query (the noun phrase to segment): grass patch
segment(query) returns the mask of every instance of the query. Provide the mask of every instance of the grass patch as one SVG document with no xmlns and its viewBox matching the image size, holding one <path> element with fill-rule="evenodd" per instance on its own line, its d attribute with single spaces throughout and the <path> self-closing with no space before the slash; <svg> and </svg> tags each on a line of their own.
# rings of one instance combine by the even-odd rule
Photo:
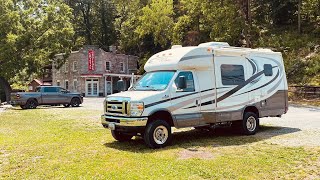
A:
<svg viewBox="0 0 320 180">
<path fill-rule="evenodd" d="M 9 110 L 0 114 L 0 178 L 11 179 L 54 179 L 58 178 L 69 179 L 92 179 L 164 179 L 202 179 L 206 178 L 243 179 L 308 178 L 320 176 L 320 148 L 288 147 L 265 142 L 265 139 L 273 137 L 255 136 L 242 136 L 233 133 L 228 129 L 223 129 L 215 133 L 200 132 L 195 130 L 174 133 L 174 140 L 173 145 L 163 149 L 153 150 L 146 147 L 140 137 L 129 142 L 121 143 L 114 141 L 109 131 L 101 127 L 99 117 L 102 111 L 86 110 L 82 108 L 56 108 L 43 108 L 32 110 Z M 186 158 L 181 158 L 181 152 L 205 152 L 211 158 L 201 158 L 197 156 Z M 261 131 L 276 131 L 277 127 L 263 127 Z M 281 136 L 274 132 L 275 136 Z"/>
</svg>

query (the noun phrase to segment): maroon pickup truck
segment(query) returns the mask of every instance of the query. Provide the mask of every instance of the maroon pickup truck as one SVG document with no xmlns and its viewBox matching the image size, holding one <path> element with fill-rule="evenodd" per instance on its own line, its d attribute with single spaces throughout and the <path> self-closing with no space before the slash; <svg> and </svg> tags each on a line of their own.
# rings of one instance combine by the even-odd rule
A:
<svg viewBox="0 0 320 180">
<path fill-rule="evenodd" d="M 40 86 L 36 88 L 36 92 L 23 92 L 11 93 L 11 105 L 15 106 L 19 106 L 23 109 L 34 109 L 39 105 L 61 105 L 61 104 L 66 107 L 72 106 L 73 107 L 77 107 L 81 104 L 83 103 L 83 95 L 82 97 L 80 93 L 72 93 L 69 91 L 65 89 L 58 86 Z"/>
</svg>

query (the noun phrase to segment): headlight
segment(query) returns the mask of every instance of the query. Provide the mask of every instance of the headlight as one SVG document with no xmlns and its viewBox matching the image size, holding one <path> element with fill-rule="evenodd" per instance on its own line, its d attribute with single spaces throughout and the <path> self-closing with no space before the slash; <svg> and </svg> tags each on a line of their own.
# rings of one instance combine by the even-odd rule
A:
<svg viewBox="0 0 320 180">
<path fill-rule="evenodd" d="M 130 116 L 141 116 L 144 110 L 144 103 L 142 102 L 130 102 Z"/>
</svg>

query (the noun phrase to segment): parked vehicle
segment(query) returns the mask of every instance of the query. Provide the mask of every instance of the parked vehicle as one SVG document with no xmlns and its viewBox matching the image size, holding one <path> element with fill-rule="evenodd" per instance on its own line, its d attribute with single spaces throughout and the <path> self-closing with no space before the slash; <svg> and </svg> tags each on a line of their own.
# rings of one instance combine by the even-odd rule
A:
<svg viewBox="0 0 320 180">
<path fill-rule="evenodd" d="M 61 105 L 61 104 L 66 107 L 72 106 L 73 107 L 77 107 L 81 104 L 83 103 L 83 97 L 79 94 L 81 93 L 72 93 L 69 91 L 65 89 L 58 86 L 40 86 L 36 88 L 36 92 L 23 92 L 11 93 L 11 105 L 15 106 L 19 106 L 23 109 L 34 109 L 39 105 Z"/>
<path fill-rule="evenodd" d="M 288 90 L 286 76 L 281 52 L 274 52 L 268 49 L 257 49 L 230 47 L 227 43 L 211 42 L 194 47 L 178 47 L 155 54 L 148 60 L 144 67 L 146 73 L 127 91 L 107 96 L 105 103 L 104 113 L 101 117 L 102 125 L 110 129 L 114 138 L 119 141 L 126 141 L 137 135 L 143 137 L 147 145 L 152 148 L 159 148 L 168 145 L 172 138 L 171 127 L 182 128 L 186 127 L 205 128 L 213 128 L 221 126 L 234 126 L 241 129 L 244 134 L 249 135 L 255 134 L 259 127 L 259 118 L 266 117 L 279 117 L 288 111 Z"/>
</svg>

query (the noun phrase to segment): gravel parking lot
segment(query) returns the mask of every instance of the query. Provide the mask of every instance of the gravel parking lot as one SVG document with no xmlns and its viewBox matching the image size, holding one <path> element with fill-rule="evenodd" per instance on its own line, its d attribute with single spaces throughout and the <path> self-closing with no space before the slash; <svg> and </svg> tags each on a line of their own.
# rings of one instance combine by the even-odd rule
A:
<svg viewBox="0 0 320 180">
<path fill-rule="evenodd" d="M 262 127 L 260 132 L 255 135 L 259 137 L 264 137 L 266 142 L 278 144 L 286 146 L 320 146 L 320 107 L 307 107 L 303 106 L 291 105 L 287 114 L 284 115 L 280 118 L 272 117 L 274 118 L 264 118 L 260 119 L 260 123 Z M 82 107 L 88 109 L 93 109 L 98 110 L 103 108 L 103 104 L 104 98 L 85 98 Z"/>
<path fill-rule="evenodd" d="M 260 119 L 260 123 L 262 126 L 261 131 L 254 136 L 265 139 L 266 142 L 287 146 L 320 146 L 320 107 L 307 107 L 303 106 L 291 105 L 287 114 L 284 115 L 280 118 L 264 118 Z M 84 102 L 80 108 L 94 110 L 103 111 L 103 104 L 104 98 L 84 98 Z M 0 108 L 0 114 L 4 109 L 5 108 Z M 78 107 L 74 109 L 79 109 Z"/>
</svg>

